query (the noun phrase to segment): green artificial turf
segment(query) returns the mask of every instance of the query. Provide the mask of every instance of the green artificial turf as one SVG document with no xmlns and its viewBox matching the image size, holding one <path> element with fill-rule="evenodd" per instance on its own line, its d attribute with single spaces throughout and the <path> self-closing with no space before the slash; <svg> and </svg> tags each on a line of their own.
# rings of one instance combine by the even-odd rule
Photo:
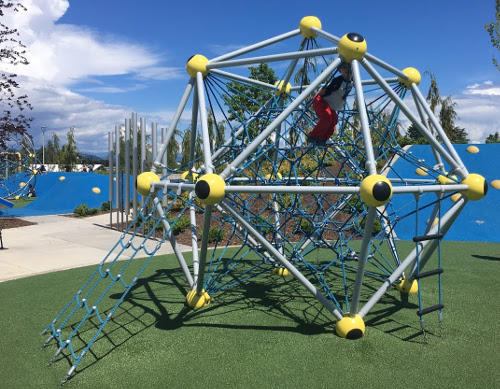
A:
<svg viewBox="0 0 500 389">
<path fill-rule="evenodd" d="M 418 300 L 414 294 L 403 304 L 398 291 L 391 289 L 365 318 L 367 329 L 365 337 L 359 340 L 346 340 L 335 336 L 333 317 L 293 278 L 265 274 L 213 296 L 213 303 L 208 307 L 195 311 L 184 308 L 185 282 L 173 256 L 159 257 L 153 260 L 105 330 L 78 367 L 77 374 L 64 385 L 69 388 L 222 388 L 326 388 L 343 387 L 386 388 L 392 386 L 410 388 L 500 388 L 500 338 L 498 334 L 500 307 L 497 279 L 500 275 L 500 243 L 443 242 L 444 338 L 440 338 L 436 312 L 425 316 L 426 328 L 429 332 L 428 343 L 424 343 L 417 314 Z M 57 387 L 70 367 L 67 357 L 59 356 L 51 367 L 45 366 L 57 349 L 54 342 L 41 351 L 41 346 L 47 337 L 39 335 L 92 273 L 94 266 L 0 283 L 0 386 L 7 388 L 42 388 Z M 437 281 L 429 278 L 422 281 L 425 306 L 437 304 Z M 90 322 L 80 330 L 82 338 L 93 334 Z M 112 293 L 101 304 L 114 304 L 119 295 Z M 135 272 L 144 264 L 144 260 L 137 260 L 130 265 Z M 381 281 L 374 281 L 365 288 L 377 287 Z"/>
</svg>

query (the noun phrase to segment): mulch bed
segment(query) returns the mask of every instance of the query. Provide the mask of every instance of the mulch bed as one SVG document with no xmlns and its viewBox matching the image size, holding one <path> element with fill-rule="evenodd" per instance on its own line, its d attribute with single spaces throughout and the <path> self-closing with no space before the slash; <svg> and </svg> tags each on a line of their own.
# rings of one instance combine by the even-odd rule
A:
<svg viewBox="0 0 500 389">
<path fill-rule="evenodd" d="M 21 227 L 33 225 L 38 224 L 33 222 L 28 221 L 18 218 L 0 218 L 0 230 L 4 229 L 8 229 Z"/>
</svg>

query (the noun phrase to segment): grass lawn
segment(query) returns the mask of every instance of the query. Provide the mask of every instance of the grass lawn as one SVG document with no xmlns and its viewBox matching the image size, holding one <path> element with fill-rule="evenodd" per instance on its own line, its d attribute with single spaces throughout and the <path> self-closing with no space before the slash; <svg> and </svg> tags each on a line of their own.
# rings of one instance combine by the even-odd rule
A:
<svg viewBox="0 0 500 389">
<path fill-rule="evenodd" d="M 425 316 L 426 329 L 430 332 L 426 344 L 420 330 L 417 295 L 410 296 L 408 304 L 401 303 L 400 293 L 393 289 L 378 303 L 366 318 L 367 332 L 363 339 L 351 341 L 335 336 L 333 317 L 292 277 L 280 277 L 266 274 L 214 296 L 211 306 L 195 311 L 184 308 L 185 282 L 172 255 L 155 258 L 89 353 L 78 366 L 77 374 L 64 385 L 69 388 L 143 388 L 324 388 L 345 387 L 384 388 L 395 386 L 410 388 L 500 388 L 500 338 L 498 334 L 500 311 L 498 280 L 500 273 L 500 243 L 443 242 L 444 337 L 440 339 L 436 312 Z M 34 388 L 57 387 L 70 367 L 68 360 L 61 355 L 51 367 L 45 366 L 57 349 L 54 343 L 41 351 L 41 346 L 47 337 L 38 335 L 66 304 L 95 268 L 89 267 L 0 283 L 0 383 L 4 388 Z M 437 280 L 428 278 L 422 281 L 426 306 L 437 303 Z M 138 260 L 130 265 L 138 269 L 145 261 Z M 118 296 L 111 294 L 108 303 L 113 304 Z M 90 330 L 90 325 L 82 329 L 82 334 Z"/>
</svg>

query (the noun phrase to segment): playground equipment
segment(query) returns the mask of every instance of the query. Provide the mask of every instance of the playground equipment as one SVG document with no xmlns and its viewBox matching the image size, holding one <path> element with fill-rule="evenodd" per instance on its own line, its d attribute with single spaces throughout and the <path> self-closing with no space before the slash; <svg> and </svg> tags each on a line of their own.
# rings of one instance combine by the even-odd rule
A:
<svg viewBox="0 0 500 389">
<path fill-rule="evenodd" d="M 30 136 L 25 135 L 19 138 L 17 137 L 11 137 L 6 141 L 12 151 L 0 151 L 0 197 L 7 199 L 13 199 L 28 195 L 28 190 L 30 183 L 34 188 L 36 181 L 36 176 L 37 172 L 34 166 L 34 162 L 35 150 L 33 140 Z"/>
<path fill-rule="evenodd" d="M 155 158 L 151 171 L 137 175 L 137 190 L 143 197 L 143 206 L 123 235 L 88 280 L 41 334 L 48 334 L 45 345 L 55 341 L 58 348 L 51 362 L 64 352 L 74 362 L 65 379 L 72 375 L 80 362 L 116 314 L 125 298 L 161 245 L 169 241 L 185 278 L 183 282 L 188 290 L 186 304 L 196 310 L 210 304 L 212 295 L 269 271 L 278 276 L 292 276 L 332 315 L 337 335 L 351 340 L 365 335 L 364 318 L 390 288 L 394 287 L 403 293 L 419 293 L 419 317 L 424 331 L 423 316 L 436 311 L 442 319 L 440 242 L 468 201 L 479 201 L 487 192 L 487 182 L 481 175 L 469 173 L 419 91 L 420 73 L 412 67 L 400 70 L 369 53 L 366 40 L 360 34 L 350 33 L 339 38 L 324 31 L 317 17 L 304 17 L 297 29 L 210 60 L 200 54 L 190 57 L 186 67 L 190 78 L 163 143 Z M 339 124 L 333 137 L 324 144 L 309 144 L 306 137 L 317 121 L 311 102 L 319 86 L 333 78 L 344 61 L 351 64 L 353 91 L 346 97 L 344 109 L 339 111 Z M 186 165 L 173 169 L 164 164 L 166 151 L 182 114 L 190 109 L 191 113 L 190 159 Z M 402 116 L 412 123 L 432 147 L 434 161 L 425 161 L 399 145 L 399 124 Z M 264 64 L 271 67 L 284 70 L 275 83 L 242 76 L 241 66 Z M 186 261 L 174 233 L 177 226 L 187 220 L 191 229 L 192 263 Z M 409 218 L 415 229 L 413 249 L 403 254 L 397 235 L 400 222 Z M 440 287 L 435 305 L 424 306 L 420 293 L 422 281 L 433 276 Z M 158 227 L 164 230 L 156 249 L 147 252 L 144 243 Z M 148 257 L 138 274 L 127 274 L 128 264 L 137 257 Z M 121 296 L 112 307 L 101 307 L 100 303 L 110 293 Z M 299 49 L 289 52 L 276 51 L 295 40 Z M 218 232 L 214 247 L 209 247 L 209 236 L 215 227 Z M 403 100 L 410 92 L 416 109 L 412 110 Z M 125 251 L 131 254 L 130 262 L 116 262 Z M 197 137 L 203 142 L 200 155 L 195 154 Z M 148 226 L 148 233 L 139 235 L 134 228 Z M 414 173 L 408 176 L 400 172 L 410 164 Z M 224 126 L 227 140 L 216 130 Z M 197 215 L 202 215 L 201 226 L 196 221 Z"/>
</svg>

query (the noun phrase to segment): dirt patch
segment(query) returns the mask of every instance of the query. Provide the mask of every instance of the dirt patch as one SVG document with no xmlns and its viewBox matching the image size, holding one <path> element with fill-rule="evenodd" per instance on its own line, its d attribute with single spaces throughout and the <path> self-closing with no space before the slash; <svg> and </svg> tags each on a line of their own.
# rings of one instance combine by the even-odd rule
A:
<svg viewBox="0 0 500 389">
<path fill-rule="evenodd" d="M 0 230 L 5 229 L 17 228 L 27 226 L 38 224 L 33 222 L 27 221 L 23 219 L 17 218 L 0 218 Z"/>
</svg>

